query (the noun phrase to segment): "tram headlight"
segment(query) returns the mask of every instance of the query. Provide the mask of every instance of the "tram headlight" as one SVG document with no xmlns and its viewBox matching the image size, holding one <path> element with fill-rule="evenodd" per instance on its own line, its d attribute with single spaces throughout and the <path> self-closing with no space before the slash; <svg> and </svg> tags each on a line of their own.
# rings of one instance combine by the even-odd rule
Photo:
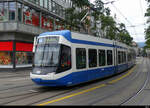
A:
<svg viewBox="0 0 150 108">
<path fill-rule="evenodd" d="M 36 71 L 37 74 L 41 74 L 41 71 Z"/>
</svg>

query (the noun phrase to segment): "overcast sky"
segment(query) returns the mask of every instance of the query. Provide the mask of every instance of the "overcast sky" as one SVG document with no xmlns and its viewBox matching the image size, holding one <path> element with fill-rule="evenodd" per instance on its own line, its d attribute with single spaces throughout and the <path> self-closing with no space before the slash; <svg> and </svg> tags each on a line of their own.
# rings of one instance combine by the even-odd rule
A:
<svg viewBox="0 0 150 108">
<path fill-rule="evenodd" d="M 147 7 L 147 2 L 144 0 L 101 0 L 105 3 L 111 1 L 117 1 L 112 4 L 111 3 L 106 5 L 105 6 L 105 7 L 109 7 L 111 9 L 111 13 L 113 17 L 115 13 L 117 17 L 116 22 L 123 23 L 127 26 L 126 27 L 130 34 L 134 39 L 134 41 L 139 42 L 143 42 L 143 41 L 145 42 L 144 30 L 146 27 L 147 26 L 143 24 L 146 23 L 146 18 L 144 18 L 144 15 L 146 11 Z M 94 0 L 89 0 L 92 2 L 94 2 Z M 136 27 L 131 27 L 133 25 Z"/>
</svg>

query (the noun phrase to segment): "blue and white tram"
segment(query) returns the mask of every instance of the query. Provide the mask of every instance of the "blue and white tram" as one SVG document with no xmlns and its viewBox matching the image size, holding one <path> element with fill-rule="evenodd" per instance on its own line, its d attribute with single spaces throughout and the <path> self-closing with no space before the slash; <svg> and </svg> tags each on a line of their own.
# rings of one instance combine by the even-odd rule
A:
<svg viewBox="0 0 150 108">
<path fill-rule="evenodd" d="M 102 78 L 113 75 L 114 74 L 122 72 L 135 64 L 132 62 L 133 58 L 127 56 L 133 54 L 133 52 L 129 54 L 129 49 L 133 49 L 127 46 L 127 45 L 111 40 L 99 38 L 83 34 L 75 33 L 76 32 L 71 32 L 68 30 L 61 30 L 63 31 L 48 32 L 40 34 L 37 38 L 34 44 L 35 53 L 34 54 L 33 70 L 30 74 L 32 81 L 39 85 L 46 86 L 70 86 L 75 85 L 97 79 Z M 132 58 L 129 61 L 128 58 Z M 130 67 L 128 64 L 130 61 Z"/>
</svg>

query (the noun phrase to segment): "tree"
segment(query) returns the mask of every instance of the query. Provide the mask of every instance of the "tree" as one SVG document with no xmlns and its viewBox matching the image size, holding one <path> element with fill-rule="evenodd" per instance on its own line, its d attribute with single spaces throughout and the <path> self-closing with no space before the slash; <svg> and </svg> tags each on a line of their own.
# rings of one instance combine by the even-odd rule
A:
<svg viewBox="0 0 150 108">
<path fill-rule="evenodd" d="M 146 44 L 145 48 L 150 48 L 150 26 L 147 26 L 149 27 L 145 29 L 145 34 Z M 147 12 L 145 13 L 145 17 L 148 17 L 147 23 L 150 23 L 150 0 L 145 0 L 147 1 L 149 5 L 147 9 Z"/>
<path fill-rule="evenodd" d="M 72 26 L 79 27 L 83 29 L 86 33 L 91 33 L 88 31 L 92 31 L 92 34 L 96 36 L 97 36 L 97 32 L 101 31 L 101 33 L 103 36 L 104 37 L 113 40 L 119 40 L 121 42 L 125 43 L 129 45 L 131 45 L 133 38 L 132 39 L 129 33 L 126 29 L 125 25 L 123 23 L 119 24 L 119 27 L 116 26 L 118 25 L 114 18 L 110 16 L 111 12 L 109 8 L 104 8 L 104 3 L 100 0 L 95 0 L 95 5 L 91 5 L 89 2 L 89 0 L 72 0 L 73 4 L 72 8 L 66 9 L 66 19 L 68 23 Z M 89 13 L 85 18 L 83 22 L 81 24 L 81 19 L 85 17 L 84 16 L 88 13 L 89 11 Z M 98 26 L 102 28 L 99 28 L 97 26 L 97 22 L 101 22 L 101 26 Z M 94 24 L 91 24 L 91 20 L 89 20 L 93 17 L 94 18 L 93 22 Z M 75 10 L 78 9 L 77 8 L 81 10 L 79 11 Z M 92 25 L 92 27 L 90 26 Z M 98 30 L 99 29 L 101 30 Z"/>
<path fill-rule="evenodd" d="M 82 8 L 85 6 L 89 6 L 90 4 L 89 0 L 71 0 L 73 5 L 73 7 L 77 7 Z"/>
</svg>

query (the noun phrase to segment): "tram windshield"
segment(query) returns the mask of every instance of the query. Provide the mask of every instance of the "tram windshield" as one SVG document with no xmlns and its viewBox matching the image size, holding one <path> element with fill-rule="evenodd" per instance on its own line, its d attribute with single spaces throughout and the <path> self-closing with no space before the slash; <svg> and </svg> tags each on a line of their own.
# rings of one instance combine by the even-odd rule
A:
<svg viewBox="0 0 150 108">
<path fill-rule="evenodd" d="M 60 45 L 58 44 L 42 44 L 40 45 L 41 44 L 37 45 L 35 53 L 34 64 L 34 66 L 39 67 L 57 67 L 59 63 L 59 57 L 60 49 Z"/>
<path fill-rule="evenodd" d="M 34 60 L 33 64 L 34 68 L 33 69 L 33 73 L 37 74 L 36 73 L 36 71 L 40 69 L 41 69 L 42 72 L 39 74 L 46 74 L 52 72 L 60 73 L 68 70 L 71 69 L 71 47 L 61 44 L 58 43 L 58 41 L 59 39 L 55 37 L 44 37 L 39 39 L 35 48 Z M 47 68 L 44 68 L 45 67 Z"/>
</svg>

